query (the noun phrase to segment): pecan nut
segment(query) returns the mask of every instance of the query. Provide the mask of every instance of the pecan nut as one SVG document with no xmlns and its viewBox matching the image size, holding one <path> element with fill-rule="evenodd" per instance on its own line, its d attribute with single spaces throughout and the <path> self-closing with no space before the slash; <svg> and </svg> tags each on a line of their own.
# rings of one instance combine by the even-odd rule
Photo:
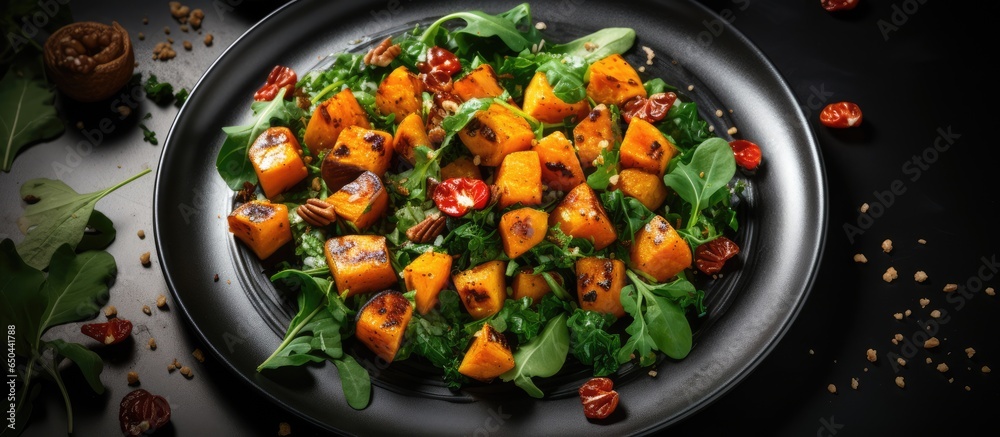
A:
<svg viewBox="0 0 1000 437">
<path fill-rule="evenodd" d="M 446 217 L 441 214 L 436 213 L 426 217 L 423 221 L 413 226 L 406 231 L 406 237 L 414 243 L 421 244 L 431 243 L 436 238 L 444 231 L 446 224 Z"/>
<path fill-rule="evenodd" d="M 381 67 L 388 66 L 402 51 L 400 44 L 392 44 L 392 38 L 388 37 L 377 46 L 368 51 L 364 56 L 363 60 L 366 65 L 373 65 Z"/>
<path fill-rule="evenodd" d="M 324 201 L 315 198 L 308 199 L 306 203 L 297 207 L 296 212 L 306 222 L 315 227 L 324 227 L 329 225 L 336 220 L 337 217 L 334 210 L 334 206 Z"/>
</svg>

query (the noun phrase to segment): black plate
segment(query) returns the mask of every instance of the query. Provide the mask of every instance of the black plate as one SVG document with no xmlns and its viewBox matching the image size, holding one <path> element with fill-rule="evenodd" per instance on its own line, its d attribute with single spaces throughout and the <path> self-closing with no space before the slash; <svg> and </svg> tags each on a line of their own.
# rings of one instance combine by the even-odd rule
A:
<svg viewBox="0 0 1000 437">
<path fill-rule="evenodd" d="M 380 37 L 454 11 L 454 5 L 394 1 L 380 2 L 295 1 L 283 7 L 250 29 L 215 62 L 195 87 L 168 134 L 159 165 L 154 204 L 157 251 L 169 288 L 182 312 L 216 358 L 275 403 L 330 431 L 349 434 L 461 435 L 498 433 L 514 435 L 605 433 L 609 435 L 642 434 L 667 427 L 717 399 L 747 375 L 778 342 L 798 312 L 809 291 L 822 253 L 827 216 L 826 183 L 817 143 L 789 88 L 766 57 L 723 19 L 695 2 L 677 1 L 664 4 L 605 2 L 560 1 L 532 3 L 533 17 L 548 24 L 545 34 L 562 41 L 605 27 L 633 27 L 639 34 L 634 49 L 626 55 L 635 66 L 646 65 L 641 45 L 651 47 L 657 55 L 642 77 L 662 77 L 698 103 L 721 137 L 731 139 L 725 129 L 737 125 L 738 136 L 759 143 L 764 149 L 764 165 L 748 182 L 747 198 L 741 206 L 742 227 L 737 237 L 743 247 L 737 270 L 705 285 L 711 312 L 697 326 L 694 349 L 685 360 L 659 362 L 655 379 L 641 369 L 626 367 L 615 380 L 622 399 L 618 412 L 599 425 L 585 419 L 575 390 L 588 375 L 582 368 L 571 369 L 539 383 L 549 397 L 534 401 L 511 384 L 476 385 L 455 394 L 444 388 L 429 368 L 414 359 L 381 366 L 362 346 L 349 349 L 371 370 L 375 386 L 370 407 L 357 412 L 344 402 L 335 366 L 328 363 L 259 374 L 255 369 L 277 346 L 295 308 L 274 290 L 256 259 L 229 235 L 225 218 L 233 207 L 233 194 L 217 174 L 213 163 L 224 138 L 220 127 L 243 124 L 249 119 L 249 99 L 274 64 L 283 64 L 303 74 L 332 53 L 362 50 Z M 515 1 L 461 2 L 461 8 L 500 12 L 515 6 Z M 726 111 L 721 119 L 713 114 L 718 107 Z"/>
</svg>

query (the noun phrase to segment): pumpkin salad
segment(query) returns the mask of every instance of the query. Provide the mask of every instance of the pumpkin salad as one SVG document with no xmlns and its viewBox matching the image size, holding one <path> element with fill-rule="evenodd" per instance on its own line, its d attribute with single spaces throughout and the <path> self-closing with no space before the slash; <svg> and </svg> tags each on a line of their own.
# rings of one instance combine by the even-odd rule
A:
<svg viewBox="0 0 1000 437">
<path fill-rule="evenodd" d="M 455 391 L 472 384 L 512 382 L 534 398 L 546 395 L 537 383 L 570 365 L 590 369 L 594 377 L 613 377 L 626 365 L 649 367 L 661 359 L 681 360 L 692 350 L 692 321 L 705 315 L 704 293 L 694 281 L 718 272 L 740 249 L 728 236 L 737 230 L 736 208 L 743 185 L 736 176 L 737 164 L 752 171 L 761 158 L 759 148 L 749 148 L 754 166 L 745 165 L 748 147 L 735 148 L 714 134 L 695 104 L 661 79 L 645 77 L 624 56 L 635 51 L 633 29 L 610 27 L 565 43 L 545 40 L 544 25 L 532 21 L 528 3 L 496 15 L 478 11 L 458 12 L 383 40 L 365 53 L 338 53 L 300 78 L 291 68 L 276 65 L 254 97 L 250 124 L 223 128 L 226 138 L 216 162 L 220 175 L 237 194 L 228 229 L 262 264 L 276 288 L 297 301 L 298 309 L 281 344 L 257 371 L 331 360 L 336 365 L 348 404 L 359 409 L 368 405 L 371 394 L 370 363 L 424 360 L 440 370 L 439 379 Z M 349 355 L 346 342 L 359 342 L 366 353 Z"/>
</svg>

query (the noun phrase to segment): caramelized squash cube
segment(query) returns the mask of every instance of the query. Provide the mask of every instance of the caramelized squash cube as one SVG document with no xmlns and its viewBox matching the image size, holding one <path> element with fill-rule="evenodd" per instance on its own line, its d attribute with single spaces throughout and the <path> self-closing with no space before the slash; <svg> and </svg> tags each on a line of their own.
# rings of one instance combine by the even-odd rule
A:
<svg viewBox="0 0 1000 437">
<path fill-rule="evenodd" d="M 576 126 L 573 131 L 574 141 L 583 168 L 595 167 L 595 161 L 600 155 L 601 150 L 613 148 L 615 144 L 621 141 L 621 133 L 619 127 L 613 122 L 609 108 L 603 104 L 598 104 Z"/>
<path fill-rule="evenodd" d="M 646 97 L 647 93 L 639 76 L 635 69 L 619 54 L 612 54 L 591 64 L 588 71 L 589 79 L 586 90 L 587 95 L 597 103 L 612 104 L 620 107 L 626 102 L 636 96 Z"/>
<path fill-rule="evenodd" d="M 542 203 L 542 192 L 541 165 L 537 152 L 529 150 L 509 154 L 502 162 L 496 173 L 495 184 L 499 191 L 498 205 L 500 209 L 517 204 L 528 206 L 538 205 Z"/>
<path fill-rule="evenodd" d="M 379 357 L 389 363 L 393 361 L 403 340 L 408 324 L 412 318 L 413 308 L 408 300 L 399 291 L 391 290 L 385 290 L 376 294 L 363 305 L 357 315 L 355 336 L 358 340 Z"/>
<path fill-rule="evenodd" d="M 515 275 L 512 281 L 512 299 L 518 300 L 524 297 L 530 297 L 532 300 L 532 305 L 536 305 L 543 297 L 552 291 L 552 290 L 544 278 L 542 273 L 534 274 L 532 268 L 521 268 Z M 549 273 L 556 282 L 562 285 L 563 279 L 560 274 L 553 272 Z"/>
<path fill-rule="evenodd" d="M 541 175 L 542 183 L 552 190 L 563 191 L 568 191 L 585 181 L 583 170 L 575 149 L 569 139 L 560 131 L 556 131 L 539 140 L 532 148 L 539 156 L 541 167 Z"/>
<path fill-rule="evenodd" d="M 407 290 L 415 290 L 415 302 L 417 310 L 420 314 L 427 314 L 437 304 L 440 291 L 446 286 L 450 278 L 450 272 L 453 260 L 451 256 L 443 253 L 429 251 L 420 255 L 404 268 L 404 282 Z"/>
<path fill-rule="evenodd" d="M 581 120 L 588 115 L 590 109 L 588 101 L 584 99 L 575 103 L 567 103 L 555 95 L 552 87 L 549 83 L 544 72 L 536 72 L 525 89 L 522 108 L 525 112 L 539 121 L 547 123 L 560 123 L 569 118 L 574 122 Z"/>
<path fill-rule="evenodd" d="M 414 150 L 419 146 L 426 146 L 432 149 L 437 148 L 430 140 L 424 123 L 418 111 L 417 112 L 408 115 L 399 122 L 393 141 L 393 147 L 394 151 L 412 165 L 415 164 Z"/>
<path fill-rule="evenodd" d="M 423 84 L 421 80 L 404 66 L 399 66 L 383 79 L 379 85 L 375 95 L 375 105 L 378 112 L 383 115 L 395 114 L 394 122 L 398 124 L 407 116 L 414 113 L 419 114 L 422 109 L 422 100 Z"/>
<path fill-rule="evenodd" d="M 453 83 L 453 91 L 463 102 L 475 98 L 497 97 L 503 94 L 504 90 L 500 83 L 495 71 L 490 64 L 483 63 Z"/>
<path fill-rule="evenodd" d="M 468 313 L 475 319 L 481 319 L 499 312 L 506 298 L 506 277 L 505 277 L 507 262 L 498 260 L 487 262 L 455 274 L 452 278 L 453 283 Z"/>
<path fill-rule="evenodd" d="M 644 120 L 637 118 L 633 118 L 627 129 L 620 148 L 620 163 L 623 168 L 637 168 L 663 177 L 670 160 L 678 153 L 677 149 L 655 126 Z"/>
<path fill-rule="evenodd" d="M 365 171 L 353 181 L 345 185 L 327 198 L 327 203 L 333 205 L 337 216 L 352 224 L 359 230 L 364 230 L 368 228 L 384 216 L 388 208 L 389 197 L 380 178 L 375 174 L 369 171 Z"/>
<path fill-rule="evenodd" d="M 301 155 L 302 150 L 297 139 L 287 127 L 275 127 L 266 129 L 249 148 L 248 155 L 266 197 L 272 198 L 295 186 L 308 176 L 308 171 Z"/>
<path fill-rule="evenodd" d="M 379 130 L 368 129 L 357 126 L 350 126 L 342 132 L 335 146 L 325 157 L 321 165 L 321 174 L 329 190 L 334 193 L 348 183 L 354 180 L 365 171 L 371 171 L 381 178 L 389 168 L 393 154 L 393 138 L 390 133 Z"/>
<path fill-rule="evenodd" d="M 512 259 L 516 258 L 529 250 L 544 240 L 548 227 L 548 212 L 526 207 L 510 211 L 502 215 L 499 225 L 500 236 L 505 254 Z"/>
<path fill-rule="evenodd" d="M 575 270 L 577 278 L 577 286 L 578 302 L 581 309 L 611 314 L 619 318 L 626 314 L 619 295 L 626 284 L 626 266 L 622 261 L 615 259 L 610 259 L 591 257 L 578 259 L 575 265 Z"/>
<path fill-rule="evenodd" d="M 690 246 L 670 224 L 661 216 L 657 215 L 636 233 L 630 252 L 631 263 L 634 269 L 645 273 L 654 278 L 659 282 L 663 282 L 682 272 L 692 264 L 692 252 Z"/>
<path fill-rule="evenodd" d="M 505 336 L 497 331 L 488 323 L 484 323 L 481 329 L 474 334 L 474 339 L 458 368 L 459 373 L 473 379 L 483 382 L 489 382 L 504 373 L 514 368 L 515 364 L 512 352 L 509 347 Z"/>
<path fill-rule="evenodd" d="M 335 145 L 341 132 L 349 126 L 358 126 L 366 129 L 371 127 L 366 113 L 360 105 L 349 88 L 346 88 L 318 105 L 309 120 L 304 136 L 305 145 L 313 156 L 318 156 L 322 150 L 329 149 Z"/>
<path fill-rule="evenodd" d="M 570 191 L 550 214 L 549 219 L 549 228 L 559 226 L 562 232 L 575 238 L 584 238 L 592 241 L 596 250 L 601 250 L 617 240 L 617 233 L 597 195 L 589 185 L 582 183 Z"/>
<path fill-rule="evenodd" d="M 629 168 L 619 171 L 617 182 L 611 188 L 621 190 L 623 194 L 634 198 L 638 200 L 649 210 L 654 211 L 658 208 L 663 205 L 668 195 L 668 190 L 661 177 L 642 170 Z"/>
<path fill-rule="evenodd" d="M 254 200 L 241 205 L 231 212 L 227 219 L 230 232 L 245 244 L 262 260 L 269 257 L 280 248 L 293 240 L 287 207 L 280 203 L 272 203 L 266 200 Z"/>
<path fill-rule="evenodd" d="M 373 235 L 347 235 L 329 238 L 324 245 L 326 260 L 340 295 L 350 296 L 369 293 L 393 287 L 397 284 L 397 276 L 391 264 L 385 237 Z"/>
<path fill-rule="evenodd" d="M 481 171 L 471 158 L 466 156 L 462 156 L 457 158 L 450 163 L 441 168 L 441 176 L 442 180 L 461 177 L 481 180 L 483 179 Z"/>
<path fill-rule="evenodd" d="M 465 127 L 459 131 L 458 136 L 472 154 L 480 157 L 482 166 L 498 166 L 509 153 L 529 150 L 535 135 L 528 122 L 500 104 L 492 104 L 486 110 L 477 112 Z"/>
</svg>

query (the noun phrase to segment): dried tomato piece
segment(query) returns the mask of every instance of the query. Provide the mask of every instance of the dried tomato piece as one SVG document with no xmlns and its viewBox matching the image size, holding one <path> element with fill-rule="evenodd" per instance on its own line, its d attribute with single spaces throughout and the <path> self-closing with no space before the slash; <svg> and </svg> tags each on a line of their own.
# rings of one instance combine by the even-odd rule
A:
<svg viewBox="0 0 1000 437">
<path fill-rule="evenodd" d="M 449 178 L 439 183 L 432 195 L 434 203 L 441 212 L 453 217 L 460 217 L 466 214 L 470 209 L 483 209 L 489 202 L 491 193 L 489 187 L 481 180 L 469 178 Z"/>
<path fill-rule="evenodd" d="M 584 409 L 584 413 L 587 418 L 596 419 L 602 419 L 607 417 L 615 411 L 619 401 L 619 395 L 613 388 L 613 380 L 603 377 L 596 377 L 590 379 L 580 387 L 579 392 Z"/>
<path fill-rule="evenodd" d="M 695 251 L 695 262 L 698 269 L 707 274 L 714 274 L 720 271 L 727 261 L 739 253 L 740 249 L 736 243 L 724 236 L 720 237 L 698 246 Z"/>
<path fill-rule="evenodd" d="M 856 104 L 849 102 L 838 102 L 827 105 L 820 113 L 820 122 L 827 127 L 836 128 L 845 128 L 859 126 L 862 121 L 862 113 L 860 107 Z"/>
<path fill-rule="evenodd" d="M 677 98 L 676 94 L 672 92 L 658 93 L 645 97 L 637 96 L 624 103 L 621 114 L 626 123 L 630 123 L 633 118 L 638 118 L 651 123 L 655 123 L 665 118 L 668 112 Z"/>
<path fill-rule="evenodd" d="M 279 65 L 276 65 L 269 74 L 267 78 L 266 83 L 255 92 L 254 97 L 254 101 L 269 101 L 273 100 L 280 90 L 284 88 L 286 91 L 284 97 L 287 100 L 291 100 L 294 96 L 294 92 L 297 81 L 297 75 L 291 68 Z"/>
<path fill-rule="evenodd" d="M 163 427 L 169 422 L 171 413 L 168 401 L 161 396 L 152 394 L 142 389 L 136 389 L 124 396 L 120 404 L 119 417 L 121 430 L 124 436 L 137 436 L 151 433 L 158 429 Z"/>
<path fill-rule="evenodd" d="M 858 0 L 821 0 L 821 4 L 824 9 L 831 12 L 845 10 L 850 10 L 855 8 L 858 4 Z"/>
<path fill-rule="evenodd" d="M 116 344 L 128 338 L 131 333 L 133 325 L 129 320 L 120 318 L 113 318 L 106 322 L 85 324 L 81 326 L 81 332 L 86 335 L 106 345 Z"/>
<path fill-rule="evenodd" d="M 739 166 L 747 170 L 755 170 L 759 165 L 762 159 L 762 153 L 760 147 L 756 144 L 747 140 L 742 140 L 733 140 L 729 143 L 733 151 L 736 162 Z"/>
<path fill-rule="evenodd" d="M 446 72 L 450 77 L 461 70 L 461 63 L 457 56 L 450 51 L 442 47 L 436 46 L 429 49 L 426 64 L 433 70 Z"/>
</svg>

